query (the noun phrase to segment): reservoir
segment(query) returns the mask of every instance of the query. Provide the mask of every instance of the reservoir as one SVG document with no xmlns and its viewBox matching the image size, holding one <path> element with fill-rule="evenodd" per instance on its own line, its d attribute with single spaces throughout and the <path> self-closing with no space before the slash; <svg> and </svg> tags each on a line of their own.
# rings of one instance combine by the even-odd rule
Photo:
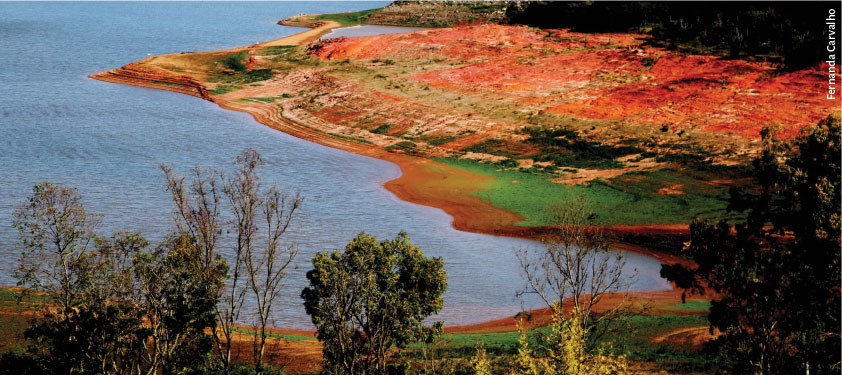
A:
<svg viewBox="0 0 842 375">
<path fill-rule="evenodd" d="M 267 41 L 300 32 L 299 28 L 276 26 L 278 20 L 301 13 L 333 13 L 375 8 L 388 3 L 306 2 L 263 3 L 239 2 L 116 2 L 38 3 L 0 3 L 0 132 L 0 285 L 15 285 L 12 273 L 19 257 L 17 233 L 12 227 L 12 212 L 30 193 L 33 185 L 43 181 L 60 182 L 77 188 L 89 211 L 102 213 L 101 235 L 120 230 L 138 231 L 154 242 L 172 227 L 172 206 L 158 164 L 167 162 L 183 173 L 195 165 L 231 169 L 233 158 L 247 146 L 259 151 L 267 162 L 262 171 L 266 184 L 277 183 L 288 192 L 300 191 L 305 201 L 289 238 L 301 254 L 287 279 L 283 306 L 277 309 L 274 326 L 311 329 L 299 296 L 312 255 L 319 251 L 340 249 L 360 231 L 391 240 L 401 229 L 429 256 L 443 257 L 449 277 L 444 309 L 437 318 L 450 325 L 473 323 L 508 316 L 525 308 L 542 307 L 536 299 L 515 299 L 515 292 L 524 287 L 513 249 L 539 245 L 532 241 L 461 232 L 451 228 L 451 218 L 440 210 L 401 201 L 382 187 L 383 183 L 400 176 L 400 169 L 391 163 L 314 144 L 265 127 L 246 114 L 224 110 L 210 102 L 177 93 L 99 82 L 86 75 L 115 68 L 151 55 L 221 49 Z M 660 263 L 654 258 L 628 252 L 627 270 L 637 269 L 633 290 L 658 290 L 670 287 L 659 275 Z"/>
</svg>

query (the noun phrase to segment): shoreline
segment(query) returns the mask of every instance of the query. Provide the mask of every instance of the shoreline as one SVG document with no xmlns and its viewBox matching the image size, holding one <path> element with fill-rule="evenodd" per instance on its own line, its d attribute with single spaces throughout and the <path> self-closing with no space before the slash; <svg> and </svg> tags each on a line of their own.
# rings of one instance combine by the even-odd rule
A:
<svg viewBox="0 0 842 375">
<path fill-rule="evenodd" d="M 379 147 L 335 137 L 285 117 L 282 109 L 270 104 L 247 102 L 226 98 L 225 94 L 213 95 L 198 80 L 182 75 L 178 76 L 140 66 L 156 57 L 149 57 L 119 68 L 89 75 L 90 78 L 106 82 L 170 91 L 193 96 L 213 102 L 225 109 L 251 114 L 257 122 L 301 139 L 338 149 L 395 163 L 401 169 L 401 177 L 383 183 L 384 188 L 403 201 L 441 209 L 453 218 L 452 227 L 457 230 L 499 236 L 533 239 L 548 231 L 548 227 L 528 227 L 515 225 L 525 220 L 520 214 L 497 207 L 473 194 L 494 178 L 447 166 L 430 159 L 389 152 Z M 244 48 L 289 45 L 304 45 L 316 40 L 322 35 L 343 26 L 333 21 L 299 22 L 286 20 L 277 22 L 281 25 L 312 28 L 300 33 L 247 47 L 239 47 L 223 51 L 238 51 Z M 616 234 L 643 233 L 676 236 L 689 235 L 689 227 L 686 223 L 661 225 L 604 227 L 609 233 Z M 635 252 L 653 257 L 664 263 L 687 262 L 679 256 L 638 245 L 620 239 L 612 246 L 617 249 Z"/>
<path fill-rule="evenodd" d="M 388 152 L 378 147 L 332 137 L 306 126 L 284 118 L 276 107 L 225 99 L 208 94 L 206 89 L 196 81 L 184 79 L 181 85 L 170 83 L 157 83 L 165 77 L 151 76 L 147 78 L 135 71 L 123 67 L 113 70 L 89 75 L 89 77 L 101 81 L 174 92 L 189 95 L 212 102 L 224 109 L 250 114 L 257 122 L 300 139 L 357 154 L 391 162 L 398 165 L 402 175 L 384 183 L 384 188 L 403 201 L 440 209 L 453 218 L 451 226 L 460 231 L 533 240 L 548 231 L 549 227 L 529 227 L 515 225 L 525 219 L 520 214 L 497 207 L 471 193 L 482 190 L 482 184 L 492 178 L 451 167 L 429 159 Z M 617 234 L 632 232 L 658 232 L 676 236 L 689 234 L 689 226 L 685 224 L 667 224 L 660 225 L 604 227 L 607 232 Z M 612 247 L 653 257 L 664 263 L 676 263 L 686 261 L 677 255 L 655 250 L 631 243 L 617 241 Z M 476 187 L 469 190 L 463 187 L 466 180 Z"/>
<path fill-rule="evenodd" d="M 89 77 L 101 81 L 162 90 L 194 96 L 215 103 L 224 109 L 248 113 L 259 123 L 304 140 L 397 164 L 401 171 L 401 176 L 383 183 L 383 187 L 403 201 L 440 209 L 452 217 L 451 227 L 461 231 L 534 240 L 550 228 L 517 226 L 524 219 L 520 214 L 497 207 L 472 193 L 482 190 L 485 183 L 493 181 L 493 177 L 478 174 L 446 165 L 430 159 L 389 152 L 377 146 L 338 138 L 285 117 L 282 110 L 274 104 L 247 102 L 227 98 L 226 94 L 214 95 L 198 80 L 185 76 L 177 76 L 158 70 L 144 68 L 142 63 L 155 57 L 150 57 L 116 69 L 89 75 Z M 308 44 L 341 25 L 332 21 L 310 23 L 311 29 L 286 37 L 253 45 L 258 47 Z M 640 233 L 657 236 L 666 234 L 671 236 L 689 234 L 689 225 L 665 224 L 661 225 L 604 227 L 611 234 Z M 446 327 L 446 333 L 499 332 L 515 330 L 514 316 L 477 323 Z M 655 258 L 664 263 L 691 263 L 679 256 L 632 243 L 618 241 L 611 246 L 615 249 L 634 252 Z M 631 292 L 632 298 L 672 302 L 680 300 L 680 289 L 673 288 L 664 290 Z M 275 327 L 273 332 L 296 336 L 313 337 L 316 331 Z M 539 316 L 548 317 L 544 308 L 530 312 Z M 280 20 L 279 24 L 298 27 L 307 27 L 300 24 L 289 25 Z M 238 51 L 248 47 L 238 47 L 226 51 Z"/>
</svg>

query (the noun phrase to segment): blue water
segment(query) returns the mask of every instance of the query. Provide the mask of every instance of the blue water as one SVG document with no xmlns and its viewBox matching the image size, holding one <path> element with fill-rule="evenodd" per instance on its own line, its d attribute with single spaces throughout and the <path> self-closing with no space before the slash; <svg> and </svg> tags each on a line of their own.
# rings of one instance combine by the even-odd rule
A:
<svg viewBox="0 0 842 375">
<path fill-rule="evenodd" d="M 244 147 L 255 148 L 268 161 L 263 173 L 269 182 L 276 182 L 289 191 L 299 190 L 306 199 L 291 236 L 301 254 L 288 280 L 283 306 L 278 311 L 275 326 L 306 328 L 311 326 L 298 297 L 311 256 L 318 251 L 340 249 L 360 230 L 388 239 L 403 229 L 427 255 L 443 257 L 449 275 L 444 311 L 438 316 L 449 324 L 463 324 L 507 316 L 525 307 L 540 306 L 536 300 L 521 301 L 513 296 L 523 286 L 513 248 L 536 245 L 530 241 L 453 231 L 450 217 L 439 210 L 403 202 L 381 187 L 384 182 L 400 176 L 400 169 L 391 163 L 344 152 L 300 140 L 256 123 L 249 115 L 220 109 L 215 104 L 180 94 L 101 82 L 86 78 L 88 74 L 115 68 L 151 55 L 228 48 L 279 38 L 302 30 L 274 25 L 277 20 L 297 14 L 351 11 L 379 7 L 386 3 L 316 2 L 254 3 L 234 2 L 84 3 L 0 3 L 0 192 L 0 285 L 14 285 L 11 273 L 18 258 L 17 233 L 11 227 L 11 212 L 26 198 L 34 184 L 45 180 L 76 186 L 89 210 L 103 213 L 102 234 L 122 229 L 142 232 L 153 239 L 171 227 L 171 205 L 158 164 L 166 161 L 182 171 L 196 165 L 226 168 Z M 629 268 L 638 268 L 634 289 L 662 289 L 669 286 L 658 275 L 659 263 L 650 257 L 629 253 Z"/>
</svg>

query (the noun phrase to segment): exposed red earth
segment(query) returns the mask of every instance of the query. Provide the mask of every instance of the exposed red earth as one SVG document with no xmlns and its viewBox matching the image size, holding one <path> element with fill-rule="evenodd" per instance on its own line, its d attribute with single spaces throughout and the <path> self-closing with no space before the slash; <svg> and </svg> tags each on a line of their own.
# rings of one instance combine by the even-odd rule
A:
<svg viewBox="0 0 842 375">
<path fill-rule="evenodd" d="M 781 72 L 771 63 L 723 59 L 717 56 L 685 55 L 646 45 L 648 36 L 636 34 L 587 34 L 558 30 L 550 30 L 546 36 L 526 27 L 483 25 L 434 30 L 409 34 L 396 34 L 359 38 L 337 39 L 321 45 L 313 52 L 324 59 L 412 59 L 432 53 L 450 62 L 466 60 L 471 64 L 415 74 L 410 78 L 432 86 L 478 94 L 490 98 L 512 98 L 526 105 L 539 107 L 550 112 L 590 119 L 623 120 L 655 125 L 671 124 L 680 129 L 698 129 L 705 132 L 733 134 L 748 138 L 758 138 L 763 125 L 780 124 L 782 137 L 794 137 L 803 126 L 815 123 L 837 107 L 839 102 L 824 98 L 822 86 L 826 85 L 825 66 L 793 72 Z"/>
<path fill-rule="evenodd" d="M 458 230 L 531 238 L 547 229 L 514 226 L 524 218 L 520 215 L 494 206 L 473 194 L 482 189 L 492 178 L 405 153 L 383 150 L 402 142 L 404 133 L 418 136 L 413 140 L 425 155 L 448 156 L 489 139 L 505 139 L 514 148 L 531 152 L 520 131 L 524 126 L 520 116 L 547 114 L 613 122 L 588 130 L 587 138 L 608 142 L 625 135 L 657 139 L 693 135 L 712 150 L 740 151 L 747 155 L 757 151 L 761 127 L 777 123 L 781 137 L 790 137 L 839 108 L 839 102 L 823 99 L 824 66 L 793 72 L 779 72 L 772 63 L 724 59 L 714 56 L 687 55 L 649 46 L 647 36 L 638 34 L 589 34 L 490 24 L 313 42 L 321 34 L 338 25 L 320 24 L 316 30 L 253 46 L 207 53 L 166 55 L 142 60 L 112 71 L 94 74 L 92 78 L 189 94 L 215 102 L 223 108 L 250 113 L 263 124 L 313 142 L 394 162 L 401 167 L 402 176 L 384 185 L 403 200 L 443 209 L 454 218 L 453 225 Z M 209 78 L 220 73 L 216 62 L 225 54 L 247 52 L 248 69 L 276 69 L 273 79 L 215 94 L 222 84 Z M 307 53 L 325 63 L 290 69 L 277 68 L 277 57 L 265 55 L 265 47 L 310 43 Z M 679 236 L 688 234 L 687 224 L 620 226 L 606 228 L 619 235 Z M 634 293 L 634 300 L 656 306 L 649 311 L 666 311 L 680 299 L 680 290 Z M 514 317 L 463 327 L 447 327 L 446 332 L 497 332 L 514 330 Z M 666 263 L 689 262 L 679 257 L 621 243 L 620 248 L 651 255 Z M 318 358 L 318 346 L 311 341 L 301 345 L 299 364 Z M 548 322 L 548 310 L 532 311 L 534 325 Z M 375 134 L 372 130 L 384 122 L 393 125 L 386 134 Z M 658 193 L 679 194 L 682 186 L 673 186 Z M 619 296 L 607 296 L 602 306 L 619 302 Z M 435 137 L 450 137 L 446 142 L 432 144 Z M 467 105 L 454 104 L 464 98 L 474 100 Z"/>
</svg>

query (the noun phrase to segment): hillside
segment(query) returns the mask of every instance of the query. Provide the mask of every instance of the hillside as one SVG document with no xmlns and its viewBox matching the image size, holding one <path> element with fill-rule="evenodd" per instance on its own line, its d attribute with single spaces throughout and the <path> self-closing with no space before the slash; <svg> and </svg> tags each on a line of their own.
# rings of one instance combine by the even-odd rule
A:
<svg viewBox="0 0 842 375">
<path fill-rule="evenodd" d="M 271 42 L 232 50 L 151 57 L 110 72 L 93 77 L 190 93 L 232 109 L 251 113 L 262 122 L 295 135 L 327 145 L 394 161 L 404 168 L 404 178 L 386 185 L 404 199 L 441 208 L 454 216 L 457 229 L 517 234 L 517 226 L 538 227 L 551 224 L 555 205 L 577 195 L 584 195 L 595 213 L 595 224 L 615 227 L 638 226 L 672 231 L 681 229 L 665 225 L 688 223 L 695 217 L 726 217 L 727 188 L 744 183 L 745 164 L 760 150 L 760 130 L 765 126 L 777 127 L 779 136 L 791 137 L 836 109 L 839 103 L 819 97 L 823 80 L 820 66 L 783 73 L 773 64 L 682 53 L 652 46 L 647 35 L 624 33 L 579 33 L 563 30 L 487 24 L 367 37 L 325 40 L 297 46 L 314 39 Z"/>
</svg>

